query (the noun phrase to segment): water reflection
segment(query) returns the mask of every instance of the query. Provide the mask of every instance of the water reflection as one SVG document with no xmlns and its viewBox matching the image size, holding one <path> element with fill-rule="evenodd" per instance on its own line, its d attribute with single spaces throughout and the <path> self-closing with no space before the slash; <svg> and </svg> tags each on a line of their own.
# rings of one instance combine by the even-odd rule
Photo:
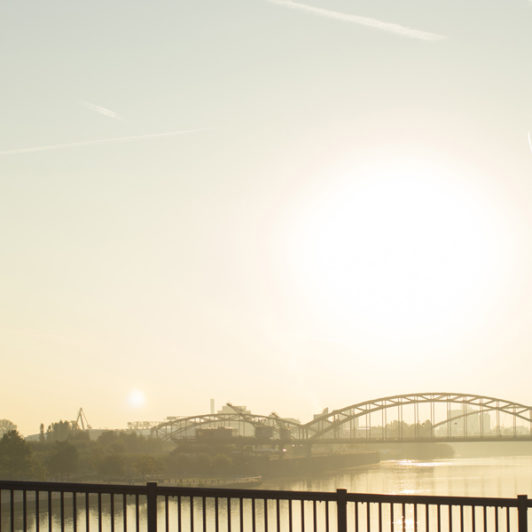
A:
<svg viewBox="0 0 532 532">
<path fill-rule="evenodd" d="M 8 490 L 3 490 L 0 507 L 0 531 L 9 530 L 34 532 L 41 531 L 79 530 L 87 531 L 136 530 L 138 521 L 140 527 L 145 526 L 146 516 L 146 508 L 145 497 L 140 497 L 138 507 L 133 496 L 127 496 L 124 502 L 123 495 L 115 495 L 113 499 L 108 495 L 99 496 L 95 494 L 90 494 L 87 499 L 85 494 L 77 494 L 75 501 L 72 493 L 65 493 L 62 498 L 60 494 L 55 492 L 49 497 L 48 493 L 41 492 L 37 498 L 34 492 L 27 492 L 25 503 L 21 492 L 15 492 L 13 502 L 13 519 L 10 510 L 11 505 L 10 494 Z"/>
<path fill-rule="evenodd" d="M 396 460 L 385 461 L 366 468 L 359 468 L 306 479 L 273 479 L 264 483 L 262 487 L 276 489 L 327 491 L 343 488 L 353 492 L 398 494 L 403 493 L 437 495 L 504 497 L 514 497 L 519 494 L 528 494 L 532 497 L 532 456 L 513 457 L 458 458 L 432 461 Z"/>
</svg>

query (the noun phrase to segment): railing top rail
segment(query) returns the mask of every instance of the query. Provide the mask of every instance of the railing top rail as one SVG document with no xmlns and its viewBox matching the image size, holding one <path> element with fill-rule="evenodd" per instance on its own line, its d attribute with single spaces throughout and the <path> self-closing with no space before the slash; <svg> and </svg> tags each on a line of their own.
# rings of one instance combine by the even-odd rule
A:
<svg viewBox="0 0 532 532">
<path fill-rule="evenodd" d="M 463 506 L 507 507 L 517 507 L 518 503 L 517 498 L 479 497 L 445 496 L 425 495 L 411 495 L 401 494 L 393 495 L 362 493 L 347 493 L 347 500 L 350 502 L 364 502 L 387 503 L 421 504 L 434 505 Z"/>
<path fill-rule="evenodd" d="M 33 481 L 0 480 L 0 489 L 5 490 L 21 490 L 32 491 L 55 492 L 97 493 L 107 494 L 109 493 L 133 495 L 136 494 L 146 494 L 147 490 L 146 484 L 116 484 L 94 483 L 49 482 Z"/>
<path fill-rule="evenodd" d="M 167 486 L 152 483 L 151 487 L 157 495 L 172 496 L 236 498 L 247 499 L 327 501 L 338 501 L 338 492 L 271 490 L 212 488 Z M 508 507 L 518 507 L 518 498 L 474 497 L 441 496 L 427 495 L 391 495 L 367 493 L 345 493 L 347 502 L 392 503 L 463 506 Z M 65 492 L 140 495 L 148 495 L 148 484 L 115 484 L 93 483 L 47 482 L 0 480 L 0 489 L 7 490 L 18 490 L 52 492 Z M 526 499 L 527 506 L 532 508 L 532 499 Z"/>
<path fill-rule="evenodd" d="M 199 497 L 214 497 L 231 498 L 254 499 L 283 500 L 298 500 L 321 501 L 337 501 L 337 496 L 336 492 L 303 491 L 277 490 L 240 489 L 224 488 L 205 488 L 193 487 L 195 488 L 172 486 L 157 486 L 157 493 L 161 495 L 175 495 Z"/>
<path fill-rule="evenodd" d="M 164 486 L 157 486 L 157 492 L 162 495 L 184 495 L 202 497 L 222 497 L 252 499 L 289 500 L 330 501 L 336 501 L 338 497 L 337 492 L 299 491 L 262 490 L 211 488 L 187 488 Z M 446 496 L 420 495 L 389 495 L 365 493 L 347 493 L 347 502 L 372 502 L 441 505 L 451 505 L 499 507 L 516 507 L 518 503 L 516 498 L 472 497 Z"/>
</svg>

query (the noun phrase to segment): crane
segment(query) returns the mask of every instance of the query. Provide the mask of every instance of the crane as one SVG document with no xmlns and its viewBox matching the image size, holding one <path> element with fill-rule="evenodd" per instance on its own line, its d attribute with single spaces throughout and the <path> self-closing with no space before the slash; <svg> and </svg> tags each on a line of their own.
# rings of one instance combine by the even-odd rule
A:
<svg viewBox="0 0 532 532">
<path fill-rule="evenodd" d="M 83 410 L 84 409 L 80 407 L 76 420 L 72 421 L 72 425 L 73 429 L 78 430 L 88 430 L 92 428 L 88 422 L 87 418 Z"/>
</svg>

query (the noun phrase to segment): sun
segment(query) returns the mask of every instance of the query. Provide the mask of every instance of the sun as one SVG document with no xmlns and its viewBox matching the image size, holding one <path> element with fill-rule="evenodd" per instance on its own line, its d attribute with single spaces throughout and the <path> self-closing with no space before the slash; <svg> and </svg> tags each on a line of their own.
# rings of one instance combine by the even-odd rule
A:
<svg viewBox="0 0 532 532">
<path fill-rule="evenodd" d="M 343 328 L 355 325 L 384 334 L 422 334 L 432 330 L 460 326 L 464 320 L 481 311 L 487 297 L 499 288 L 502 264 L 500 216 L 489 202 L 476 193 L 459 174 L 419 161 L 396 161 L 395 164 L 379 164 L 359 168 L 311 198 L 299 214 L 290 242 L 291 269 L 306 299 L 314 303 L 326 319 Z"/>
<path fill-rule="evenodd" d="M 146 398 L 144 392 L 138 389 L 132 389 L 128 395 L 127 401 L 129 405 L 134 408 L 139 408 L 143 407 L 146 403 Z"/>
</svg>

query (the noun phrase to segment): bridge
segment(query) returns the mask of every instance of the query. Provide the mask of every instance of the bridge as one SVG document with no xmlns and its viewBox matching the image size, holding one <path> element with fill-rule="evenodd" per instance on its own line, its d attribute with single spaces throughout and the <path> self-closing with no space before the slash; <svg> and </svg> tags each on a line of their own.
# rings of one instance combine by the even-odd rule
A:
<svg viewBox="0 0 532 532">
<path fill-rule="evenodd" d="M 439 442 L 478 441 L 532 441 L 532 407 L 503 399 L 480 395 L 442 392 L 429 392 L 397 395 L 379 398 L 350 405 L 330 412 L 326 410 L 306 423 L 280 417 L 274 413 L 267 415 L 257 415 L 228 404 L 230 412 L 182 417 L 172 417 L 151 427 L 151 433 L 155 437 L 176 442 L 187 440 L 203 440 L 246 439 L 256 441 L 311 443 Z"/>
</svg>

